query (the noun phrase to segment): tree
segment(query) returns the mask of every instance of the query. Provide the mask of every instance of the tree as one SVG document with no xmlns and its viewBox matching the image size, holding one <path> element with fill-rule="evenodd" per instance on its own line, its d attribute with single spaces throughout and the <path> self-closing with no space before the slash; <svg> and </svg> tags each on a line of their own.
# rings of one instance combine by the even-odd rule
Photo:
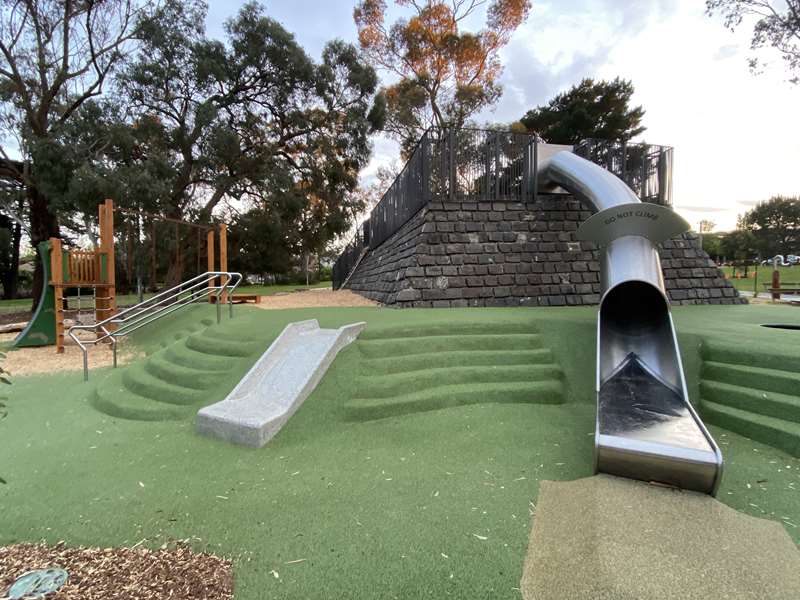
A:
<svg viewBox="0 0 800 600">
<path fill-rule="evenodd" d="M 773 256 L 777 254 L 800 254 L 800 197 L 793 197 L 775 196 L 751 209 L 741 219 L 742 228 L 752 233 L 757 241 L 758 248 L 763 256 Z"/>
<path fill-rule="evenodd" d="M 587 78 L 568 90 L 557 95 L 544 106 L 540 106 L 528 111 L 520 120 L 529 132 L 535 132 L 550 143 L 576 144 L 585 139 L 592 138 L 627 141 L 640 134 L 646 129 L 641 123 L 644 113 L 642 106 L 630 107 L 634 89 L 632 82 L 618 78 L 611 81 L 597 81 Z"/>
<path fill-rule="evenodd" d="M 706 0 L 706 11 L 708 15 L 721 14 L 727 27 L 733 31 L 747 19 L 755 19 L 751 41 L 751 50 L 757 51 L 769 46 L 776 51 L 786 65 L 792 83 L 800 84 L 800 0 L 782 0 L 778 2 L 771 0 Z M 753 56 L 749 61 L 751 71 L 759 72 L 762 64 L 758 57 Z"/>
<path fill-rule="evenodd" d="M 388 24 L 386 20 L 386 0 L 361 0 L 354 9 L 354 17 L 362 49 L 372 61 L 394 76 L 399 77 L 399 81 L 384 88 L 386 129 L 400 139 L 405 154 L 409 154 L 424 129 L 431 127 L 462 127 L 473 114 L 497 101 L 502 91 L 499 80 L 502 69 L 498 53 L 508 42 L 512 34 L 527 18 L 531 5 L 529 0 L 491 0 L 486 11 L 486 27 L 477 33 L 463 31 L 464 22 L 481 6 L 487 4 L 487 0 L 396 0 L 396 5 L 413 9 L 411 17 Z"/>
<path fill-rule="evenodd" d="M 323 205 L 326 223 L 321 232 L 324 237 L 340 227 L 337 204 L 356 187 L 358 173 L 370 157 L 369 133 L 380 124 L 370 121 L 371 104 L 378 81 L 374 70 L 362 60 L 353 46 L 337 40 L 327 43 L 320 63 L 313 62 L 289 32 L 264 14 L 263 6 L 249 2 L 225 25 L 225 41 L 207 39 L 204 28 L 206 5 L 198 1 L 166 0 L 155 17 L 142 28 L 140 50 L 119 74 L 118 97 L 124 106 L 94 104 L 86 107 L 87 122 L 80 132 L 93 138 L 75 145 L 102 148 L 81 186 L 88 190 L 102 185 L 93 174 L 102 174 L 101 181 L 113 181 L 121 198 L 130 206 L 173 217 L 209 222 L 213 211 L 225 200 L 235 200 L 270 213 L 265 204 L 280 198 L 304 196 L 303 207 L 313 199 Z M 180 279 L 179 264 L 171 264 L 170 282 Z"/>
<path fill-rule="evenodd" d="M 82 1 L 73 0 L 27 0 L 16 2 L 4 2 L 0 11 L 0 127 L 5 139 L 16 140 L 17 150 L 25 159 L 25 168 L 16 171 L 15 176 L 25 186 L 30 216 L 31 242 L 34 246 L 52 236 L 59 236 L 58 195 L 67 174 L 60 158 L 60 149 L 55 139 L 59 131 L 86 101 L 103 93 L 104 88 L 121 62 L 129 45 L 150 8 L 148 4 L 137 6 L 130 0 Z M 33 293 L 36 300 L 42 285 L 42 268 L 37 259 Z M 12 148 L 2 144 L 0 153 L 8 163 Z"/>
</svg>

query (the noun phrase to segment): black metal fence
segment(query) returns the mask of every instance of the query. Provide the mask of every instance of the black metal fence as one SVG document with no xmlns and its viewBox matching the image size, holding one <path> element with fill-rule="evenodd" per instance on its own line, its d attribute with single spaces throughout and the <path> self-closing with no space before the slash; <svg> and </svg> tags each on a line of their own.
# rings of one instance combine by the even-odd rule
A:
<svg viewBox="0 0 800 600">
<path fill-rule="evenodd" d="M 648 202 L 672 207 L 672 169 L 673 151 L 672 147 L 648 144 L 590 139 L 582 142 L 573 149 L 574 153 L 603 167 L 616 175 L 626 183 L 643 202 Z"/>
<path fill-rule="evenodd" d="M 339 289 L 345 281 L 347 277 L 356 266 L 362 252 L 368 245 L 368 237 L 366 240 L 363 232 L 368 231 L 368 222 L 366 221 L 357 228 L 355 234 L 335 262 L 332 269 L 332 288 L 335 290 Z"/>
<path fill-rule="evenodd" d="M 374 248 L 382 244 L 432 199 L 443 201 L 494 201 L 498 200 L 526 202 L 534 199 L 538 191 L 537 168 L 540 154 L 548 147 L 534 134 L 464 128 L 432 128 L 425 132 L 403 169 L 372 211 L 369 218 L 347 246 L 333 267 L 333 285 L 336 290 L 346 279 L 365 247 Z M 624 180 L 643 201 L 672 206 L 672 148 L 654 145 L 596 140 L 587 140 L 574 148 L 575 153 L 604 167 Z"/>
</svg>

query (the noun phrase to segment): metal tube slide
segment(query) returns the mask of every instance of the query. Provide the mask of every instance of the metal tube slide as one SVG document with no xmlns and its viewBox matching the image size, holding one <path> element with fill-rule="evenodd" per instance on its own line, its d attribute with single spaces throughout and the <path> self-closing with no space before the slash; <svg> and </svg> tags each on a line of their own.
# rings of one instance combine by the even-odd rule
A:
<svg viewBox="0 0 800 600">
<path fill-rule="evenodd" d="M 722 458 L 720 450 L 690 403 L 673 322 L 670 313 L 656 244 L 687 230 L 688 224 L 668 208 L 641 203 L 630 188 L 612 173 L 569 152 L 561 152 L 539 164 L 539 179 L 547 186 L 561 186 L 599 211 L 578 228 L 578 239 L 596 242 L 602 249 L 601 265 L 602 291 L 597 326 L 597 414 L 595 438 L 595 457 L 596 471 L 715 494 L 721 478 Z"/>
</svg>

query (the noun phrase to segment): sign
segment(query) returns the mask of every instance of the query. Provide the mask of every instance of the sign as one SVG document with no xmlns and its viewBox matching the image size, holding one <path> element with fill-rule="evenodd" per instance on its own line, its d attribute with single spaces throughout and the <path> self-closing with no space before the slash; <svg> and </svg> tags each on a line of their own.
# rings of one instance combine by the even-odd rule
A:
<svg viewBox="0 0 800 600">
<path fill-rule="evenodd" d="M 690 228 L 688 223 L 671 209 L 655 204 L 637 202 L 617 205 L 599 212 L 588 219 L 580 226 L 577 232 L 577 239 L 584 241 L 591 241 L 601 246 L 605 246 L 615 239 L 625 236 L 632 235 L 644 237 L 655 243 L 659 243 L 685 232 Z"/>
</svg>

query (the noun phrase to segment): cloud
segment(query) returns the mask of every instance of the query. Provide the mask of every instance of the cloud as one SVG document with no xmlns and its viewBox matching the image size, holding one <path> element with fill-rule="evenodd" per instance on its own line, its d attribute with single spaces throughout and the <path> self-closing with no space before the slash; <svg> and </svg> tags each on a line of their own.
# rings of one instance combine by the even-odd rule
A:
<svg viewBox="0 0 800 600">
<path fill-rule="evenodd" d="M 676 205 L 675 208 L 686 212 L 697 212 L 708 213 L 727 212 L 729 209 L 729 207 L 712 206 L 694 205 Z"/>
<path fill-rule="evenodd" d="M 739 44 L 726 44 L 718 48 L 716 52 L 713 56 L 713 60 L 717 61 L 724 60 L 731 58 L 737 55 L 739 51 Z"/>
</svg>

